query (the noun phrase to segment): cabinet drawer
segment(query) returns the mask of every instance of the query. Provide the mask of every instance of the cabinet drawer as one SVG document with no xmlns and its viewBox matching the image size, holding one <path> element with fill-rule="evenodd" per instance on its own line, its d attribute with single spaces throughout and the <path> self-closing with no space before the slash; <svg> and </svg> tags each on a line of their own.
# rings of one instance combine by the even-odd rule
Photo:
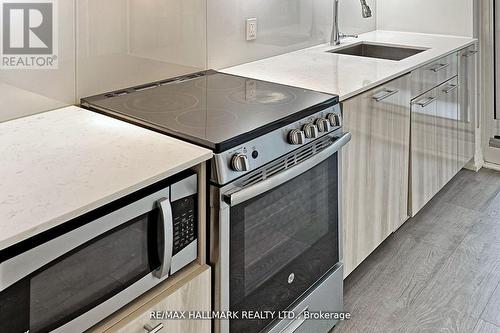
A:
<svg viewBox="0 0 500 333">
<path fill-rule="evenodd" d="M 160 314 L 154 313 L 159 319 L 150 319 L 152 311 L 186 311 L 184 315 L 188 316 L 188 311 L 202 311 L 206 312 L 211 310 L 211 270 L 209 266 L 204 265 L 197 268 L 193 264 L 191 269 L 186 270 L 172 279 L 174 283 L 162 290 L 153 291 L 118 312 L 111 318 L 85 333 L 146 333 L 150 331 L 161 333 L 179 332 L 188 333 L 210 333 L 211 329 L 211 320 L 170 319 L 162 320 Z"/>
<path fill-rule="evenodd" d="M 459 56 L 467 58 L 474 57 L 478 52 L 476 43 L 464 49 L 459 51 Z"/>
<path fill-rule="evenodd" d="M 454 77 L 458 74 L 458 58 L 457 53 L 453 53 L 415 70 L 411 73 L 412 87 L 412 97 L 418 96 L 432 89 Z"/>
</svg>

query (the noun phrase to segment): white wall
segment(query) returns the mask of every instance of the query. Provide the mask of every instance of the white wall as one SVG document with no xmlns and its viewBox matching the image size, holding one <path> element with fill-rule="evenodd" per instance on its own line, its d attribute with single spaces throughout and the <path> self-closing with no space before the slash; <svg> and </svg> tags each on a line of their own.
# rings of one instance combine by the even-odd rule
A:
<svg viewBox="0 0 500 333">
<path fill-rule="evenodd" d="M 206 68 L 206 0 L 66 0 L 58 2 L 59 17 L 59 68 L 43 70 L 0 70 L 0 122 L 79 103 L 80 98 L 91 95 L 202 70 Z"/>
<path fill-rule="evenodd" d="M 206 0 L 77 0 L 77 94 L 78 98 L 195 72 L 206 68 Z"/>
<path fill-rule="evenodd" d="M 382 30 L 410 31 L 415 32 L 453 35 L 466 36 L 473 37 L 473 0 L 377 0 L 377 29 Z"/>
<path fill-rule="evenodd" d="M 333 17 L 333 0 L 208 0 L 207 5 L 208 20 L 207 25 L 208 49 L 208 67 L 218 69 L 256 60 L 296 50 L 326 42 L 330 39 Z M 359 0 L 340 0 L 340 25 L 343 32 L 348 33 L 359 33 L 374 30 L 376 26 L 375 17 L 368 19 L 363 19 L 361 15 L 361 6 Z M 254 41 L 245 41 L 245 26 L 246 19 L 255 16 L 258 20 L 258 38 Z M 367 0 L 375 14 L 375 0 Z"/>
<path fill-rule="evenodd" d="M 0 122 L 73 104 L 78 104 L 82 97 L 189 73 L 208 68 L 218 69 L 299 49 L 329 41 L 333 19 L 332 0 L 106 0 L 59 0 L 59 70 L 0 70 Z M 373 30 L 377 27 L 375 17 L 363 20 L 359 0 L 340 0 L 340 25 L 343 33 L 359 33 Z M 259 35 L 257 41 L 249 42 L 245 41 L 245 21 L 246 17 L 257 17 L 259 21 Z M 376 0 L 367 0 L 375 15 Z"/>
<path fill-rule="evenodd" d="M 74 0 L 58 1 L 59 22 L 58 69 L 35 69 L 31 70 L 9 69 L 0 69 L 0 122 L 9 120 L 65 106 L 73 103 L 75 99 L 75 58 L 74 21 L 75 11 Z"/>
<path fill-rule="evenodd" d="M 372 17 L 366 19 L 362 17 L 361 5 L 359 0 L 339 0 L 339 24 L 341 32 L 349 34 L 358 34 L 371 31 L 376 30 L 376 14 L 378 10 L 377 5 L 378 7 L 377 1 L 381 0 L 366 0 L 372 11 Z"/>
</svg>

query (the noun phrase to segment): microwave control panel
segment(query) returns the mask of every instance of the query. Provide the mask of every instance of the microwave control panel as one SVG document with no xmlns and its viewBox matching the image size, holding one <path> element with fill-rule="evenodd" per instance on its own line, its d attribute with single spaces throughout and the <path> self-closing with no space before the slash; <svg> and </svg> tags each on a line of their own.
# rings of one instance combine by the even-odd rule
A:
<svg viewBox="0 0 500 333">
<path fill-rule="evenodd" d="M 197 195 L 190 195 L 192 196 L 185 197 L 176 201 L 172 202 L 173 228 L 174 233 L 173 238 L 173 255 L 175 255 L 191 243 L 197 239 L 197 228 L 196 207 Z"/>
</svg>

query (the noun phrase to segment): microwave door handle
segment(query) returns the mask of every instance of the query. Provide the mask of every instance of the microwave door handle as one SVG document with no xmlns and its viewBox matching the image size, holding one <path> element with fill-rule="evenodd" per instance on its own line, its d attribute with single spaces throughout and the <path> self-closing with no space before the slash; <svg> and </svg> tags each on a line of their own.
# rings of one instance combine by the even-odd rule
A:
<svg viewBox="0 0 500 333">
<path fill-rule="evenodd" d="M 172 209 L 170 201 L 168 198 L 163 198 L 157 201 L 160 213 L 161 233 L 163 244 L 164 244 L 162 253 L 160 253 L 160 259 L 161 263 L 160 267 L 153 272 L 154 276 L 159 279 L 161 279 L 168 276 L 170 270 L 172 258 L 173 246 L 173 220 Z"/>
<path fill-rule="evenodd" d="M 327 148 L 317 154 L 295 166 L 247 188 L 241 189 L 234 193 L 224 196 L 224 200 L 228 205 L 233 206 L 240 204 L 281 185 L 292 179 L 313 168 L 324 161 L 339 150 L 351 140 L 351 133 L 345 133 L 340 137 L 335 139 L 335 141 Z"/>
</svg>

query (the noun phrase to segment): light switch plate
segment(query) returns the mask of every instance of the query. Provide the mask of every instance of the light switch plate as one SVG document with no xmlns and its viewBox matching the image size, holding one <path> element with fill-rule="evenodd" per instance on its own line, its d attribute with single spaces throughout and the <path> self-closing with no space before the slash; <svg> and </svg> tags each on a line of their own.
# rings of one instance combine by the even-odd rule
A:
<svg viewBox="0 0 500 333">
<path fill-rule="evenodd" d="M 246 21 L 246 39 L 247 41 L 256 40 L 257 38 L 257 18 L 248 18 Z"/>
</svg>

